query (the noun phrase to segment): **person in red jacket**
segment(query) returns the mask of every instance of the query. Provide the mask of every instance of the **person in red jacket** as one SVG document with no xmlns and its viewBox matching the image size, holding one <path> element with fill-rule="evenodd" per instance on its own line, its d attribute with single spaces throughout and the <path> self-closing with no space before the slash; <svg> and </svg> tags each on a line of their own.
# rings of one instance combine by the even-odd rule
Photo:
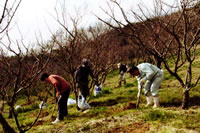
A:
<svg viewBox="0 0 200 133">
<path fill-rule="evenodd" d="M 55 121 L 51 123 L 53 123 L 54 124 L 64 119 L 65 118 L 63 117 L 68 115 L 67 104 L 67 103 L 69 96 L 71 88 L 70 83 L 69 83 L 62 77 L 58 75 L 50 75 L 46 73 L 43 73 L 41 77 L 41 81 L 47 82 L 48 83 L 54 86 L 56 90 L 56 96 L 58 99 L 58 103 L 57 101 L 58 107 L 58 115 Z"/>
</svg>

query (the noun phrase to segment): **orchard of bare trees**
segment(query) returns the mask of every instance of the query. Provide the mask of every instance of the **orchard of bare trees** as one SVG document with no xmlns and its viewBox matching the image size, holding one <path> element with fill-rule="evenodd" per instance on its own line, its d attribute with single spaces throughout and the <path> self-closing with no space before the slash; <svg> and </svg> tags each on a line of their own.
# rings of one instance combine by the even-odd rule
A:
<svg viewBox="0 0 200 133">
<path fill-rule="evenodd" d="M 159 68 L 166 69 L 180 84 L 183 89 L 182 108 L 187 110 L 189 107 L 190 97 L 189 92 L 199 83 L 200 77 L 193 79 L 193 63 L 196 58 L 196 50 L 200 43 L 200 3 L 188 0 L 184 0 L 180 2 L 180 6 L 176 7 L 172 5 L 166 5 L 160 0 L 155 1 L 154 13 L 149 11 L 142 7 L 140 7 L 140 12 L 133 11 L 135 9 L 130 10 L 129 17 L 118 1 L 109 1 L 108 6 L 114 5 L 121 11 L 125 24 L 116 18 L 113 10 L 103 12 L 112 19 L 112 23 L 96 16 L 101 21 L 94 26 L 86 28 L 78 28 L 82 17 L 71 17 L 71 21 L 74 26 L 69 28 L 65 19 L 65 11 L 56 11 L 57 16 L 54 17 L 57 22 L 60 26 L 56 33 L 52 33 L 51 39 L 45 43 L 36 40 L 37 49 L 29 48 L 28 44 L 24 44 L 23 39 L 14 42 L 9 34 L 10 25 L 20 5 L 23 0 L 15 0 L 13 3 L 9 0 L 5 0 L 0 6 L 3 6 L 3 10 L 0 10 L 0 98 L 0 122 L 4 131 L 10 133 L 16 132 L 9 124 L 3 114 L 6 104 L 9 108 L 9 117 L 13 118 L 19 132 L 25 132 L 31 129 L 38 119 L 41 109 L 31 125 L 22 125 L 14 108 L 17 101 L 21 96 L 27 98 L 27 104 L 32 104 L 30 96 L 37 96 L 39 100 L 46 100 L 48 93 L 41 97 L 39 92 L 49 92 L 48 88 L 41 84 L 39 79 L 42 72 L 54 73 L 63 76 L 66 80 L 70 82 L 72 86 L 73 93 L 77 98 L 77 90 L 74 76 L 76 69 L 84 57 L 88 59 L 92 68 L 95 77 L 99 83 L 104 83 L 108 74 L 112 71 L 116 69 L 116 64 L 120 62 L 124 62 L 130 65 L 136 65 L 140 62 L 150 62 L 157 65 Z M 186 65 L 184 77 L 177 72 Z M 172 9 L 177 8 L 175 12 L 168 12 L 162 5 L 168 6 L 168 9 Z M 91 80 L 90 87 L 92 93 L 95 82 Z M 137 22 L 133 22 L 129 19 L 131 15 Z M 64 18 L 59 18 L 60 14 Z M 3 39 L 7 40 L 6 43 Z M 15 48 L 12 47 L 14 44 Z"/>
<path fill-rule="evenodd" d="M 132 45 L 138 46 L 138 49 L 146 53 L 153 58 L 158 67 L 161 67 L 161 63 L 163 63 L 168 72 L 172 75 L 178 80 L 181 85 L 183 89 L 183 95 L 182 108 L 187 109 L 189 105 L 189 91 L 197 85 L 200 79 L 200 76 L 196 79 L 192 79 L 192 64 L 195 59 L 196 55 L 196 49 L 199 44 L 200 36 L 200 27 L 199 23 L 200 18 L 199 13 L 199 3 L 195 3 L 194 1 L 181 1 L 180 5 L 180 9 L 176 13 L 166 14 L 168 13 L 163 7 L 162 1 L 157 0 L 159 1 L 155 1 L 155 13 L 148 12 L 148 17 L 145 13 L 145 9 L 140 8 L 140 14 L 133 10 L 131 11 L 132 15 L 139 22 L 135 24 L 130 22 L 126 14 L 123 9 L 118 2 L 114 1 L 114 2 L 118 7 L 120 9 L 125 21 L 127 22 L 127 26 L 119 22 L 117 18 L 114 17 L 112 10 L 110 14 L 106 12 L 116 22 L 119 27 L 124 26 L 125 28 L 119 28 L 106 22 L 100 18 L 99 19 L 117 31 L 124 34 L 132 41 Z M 187 64 L 187 68 L 185 72 L 186 73 L 185 78 L 178 74 L 178 70 L 185 64 Z M 173 67 L 169 67 L 169 63 L 173 63 Z M 173 62 L 169 62 L 170 59 Z M 173 8 L 173 6 L 170 7 Z"/>
</svg>

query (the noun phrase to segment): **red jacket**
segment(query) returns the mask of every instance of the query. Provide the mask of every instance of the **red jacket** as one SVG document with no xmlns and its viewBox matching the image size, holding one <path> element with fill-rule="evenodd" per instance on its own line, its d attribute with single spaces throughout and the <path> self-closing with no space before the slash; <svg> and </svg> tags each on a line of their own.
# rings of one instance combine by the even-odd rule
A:
<svg viewBox="0 0 200 133">
<path fill-rule="evenodd" d="M 49 83 L 53 85 L 56 89 L 57 92 L 60 92 L 60 94 L 63 94 L 65 91 L 70 89 L 71 87 L 70 88 L 70 83 L 67 82 L 63 77 L 56 75 L 50 75 L 48 78 Z"/>
</svg>

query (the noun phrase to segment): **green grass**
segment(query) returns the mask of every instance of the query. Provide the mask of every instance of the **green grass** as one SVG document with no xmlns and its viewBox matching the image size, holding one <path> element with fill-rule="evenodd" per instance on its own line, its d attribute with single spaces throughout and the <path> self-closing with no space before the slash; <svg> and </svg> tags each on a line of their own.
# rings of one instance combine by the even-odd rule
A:
<svg viewBox="0 0 200 133">
<path fill-rule="evenodd" d="M 143 119 L 146 121 L 153 121 L 164 122 L 168 122 L 173 119 L 177 118 L 175 113 L 159 109 L 157 111 L 157 109 L 155 110 L 151 110 L 143 115 L 142 118 Z"/>
<path fill-rule="evenodd" d="M 119 75 L 117 70 L 113 70 L 107 77 L 102 89 L 102 94 L 97 96 L 92 96 L 89 103 L 92 107 L 89 112 L 85 113 L 77 110 L 75 105 L 68 106 L 68 110 L 69 114 L 64 120 L 56 125 L 52 125 L 51 123 L 54 119 L 51 119 L 52 112 L 55 102 L 53 97 L 49 97 L 48 102 L 47 100 L 48 107 L 43 110 L 38 121 L 34 127 L 28 132 L 31 133 L 41 133 L 45 132 L 49 133 L 56 132 L 72 133 L 77 132 L 92 132 L 96 133 L 103 132 L 148 132 L 153 133 L 157 132 L 162 133 L 176 132 L 181 133 L 196 132 L 200 132 L 200 107 L 199 103 L 200 97 L 200 86 L 199 84 L 194 88 L 191 89 L 190 94 L 190 108 L 187 110 L 181 110 L 182 94 L 183 90 L 180 85 L 178 81 L 165 70 L 165 76 L 160 88 L 159 93 L 161 108 L 155 109 L 151 107 L 145 107 L 146 101 L 146 97 L 142 95 L 139 109 L 135 109 L 134 105 L 137 99 L 137 92 L 138 92 L 136 79 L 127 74 L 127 84 L 122 84 L 122 87 L 116 88 L 118 84 Z M 26 100 L 22 97 L 18 100 L 16 105 L 24 105 L 18 112 L 18 119 L 20 120 L 20 124 L 26 125 L 32 123 L 39 110 L 37 105 L 41 102 L 36 99 L 37 98 L 32 98 L 33 103 L 30 105 L 26 105 Z M 193 63 L 194 78 L 198 77 L 200 72 L 199 65 L 199 58 Z M 7 119 L 8 115 L 8 109 L 7 105 L 3 114 L 11 126 L 17 131 L 16 125 L 13 119 Z M 184 77 L 185 68 L 179 71 Z M 74 94 L 72 93 L 69 97 L 74 99 Z M 54 116 L 56 116 L 58 112 L 54 111 Z M 0 127 L 0 133 L 2 130 L 0 125 Z"/>
<path fill-rule="evenodd" d="M 17 110 L 17 113 L 22 113 L 29 112 L 33 110 L 39 109 L 39 105 L 36 103 L 32 104 L 31 105 L 26 107 L 22 107 Z"/>
</svg>

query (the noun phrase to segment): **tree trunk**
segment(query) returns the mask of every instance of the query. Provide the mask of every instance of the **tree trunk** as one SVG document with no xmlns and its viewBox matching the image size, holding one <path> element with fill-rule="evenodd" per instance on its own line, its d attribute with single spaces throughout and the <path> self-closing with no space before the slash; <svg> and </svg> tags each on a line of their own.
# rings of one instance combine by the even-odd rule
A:
<svg viewBox="0 0 200 133">
<path fill-rule="evenodd" d="M 81 110 L 80 109 L 78 106 L 78 88 L 75 88 L 74 95 L 75 93 L 76 105 L 77 110 Z"/>
<path fill-rule="evenodd" d="M 156 63 L 158 68 L 162 69 L 161 68 L 162 63 L 162 59 L 158 57 L 156 61 L 158 61 Z"/>
<path fill-rule="evenodd" d="M 25 93 L 25 94 L 27 98 L 27 104 L 30 105 L 31 103 L 30 95 L 28 91 L 28 89 Z"/>
<path fill-rule="evenodd" d="M 14 129 L 11 127 L 10 126 L 4 118 L 0 112 L 0 122 L 2 126 L 3 130 L 4 133 L 15 133 Z"/>
<path fill-rule="evenodd" d="M 184 90 L 183 95 L 182 105 L 182 109 L 188 109 L 189 107 L 189 90 Z"/>
<path fill-rule="evenodd" d="M 4 107 L 5 103 L 4 102 L 4 97 L 2 100 L 2 104 L 0 108 L 0 111 L 3 112 L 4 111 Z"/>
<path fill-rule="evenodd" d="M 8 118 L 10 118 L 8 119 L 13 118 L 12 111 L 11 107 L 10 106 L 9 113 L 9 114 Z"/>
</svg>

